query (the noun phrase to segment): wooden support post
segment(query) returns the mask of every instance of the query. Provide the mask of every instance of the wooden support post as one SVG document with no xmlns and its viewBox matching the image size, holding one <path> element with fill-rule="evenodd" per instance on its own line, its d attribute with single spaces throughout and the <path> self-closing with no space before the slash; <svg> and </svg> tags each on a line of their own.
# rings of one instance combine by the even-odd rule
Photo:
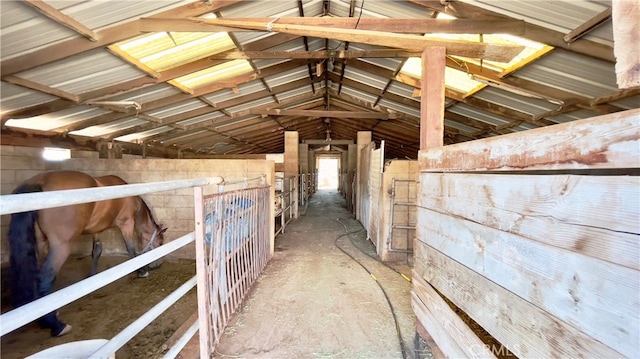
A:
<svg viewBox="0 0 640 359">
<path fill-rule="evenodd" d="M 299 140 L 297 131 L 285 131 L 285 139 L 284 170 L 284 177 L 287 178 L 292 177 L 296 177 L 298 174 L 299 166 L 298 168 L 299 156 Z M 287 179 L 283 183 L 283 191 L 285 190 L 285 186 L 287 191 L 292 190 L 288 185 L 289 183 Z M 296 208 L 293 208 L 293 217 L 297 219 L 298 217 L 298 209 L 296 205 Z"/>
<path fill-rule="evenodd" d="M 355 213 L 356 215 L 356 219 L 361 220 L 360 209 L 360 196 L 361 192 L 360 177 L 363 175 L 367 175 L 369 174 L 360 174 L 360 166 L 362 158 L 361 153 L 363 148 L 368 147 L 371 142 L 372 135 L 371 131 L 359 131 L 357 134 L 357 156 L 356 179 L 356 204 L 355 202 L 356 209 Z"/>
<path fill-rule="evenodd" d="M 444 47 L 428 47 L 422 54 L 421 100 L 420 145 L 420 150 L 424 150 L 443 146 L 444 131 L 445 79 L 445 74 L 446 52 Z"/>
</svg>

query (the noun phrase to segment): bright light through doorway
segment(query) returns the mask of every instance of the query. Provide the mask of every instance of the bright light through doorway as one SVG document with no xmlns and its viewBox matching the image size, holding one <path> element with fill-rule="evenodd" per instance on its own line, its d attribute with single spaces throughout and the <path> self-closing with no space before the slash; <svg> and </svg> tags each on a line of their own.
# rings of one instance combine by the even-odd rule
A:
<svg viewBox="0 0 640 359">
<path fill-rule="evenodd" d="M 338 189 L 338 159 L 334 158 L 320 158 L 318 162 L 318 189 Z"/>
</svg>

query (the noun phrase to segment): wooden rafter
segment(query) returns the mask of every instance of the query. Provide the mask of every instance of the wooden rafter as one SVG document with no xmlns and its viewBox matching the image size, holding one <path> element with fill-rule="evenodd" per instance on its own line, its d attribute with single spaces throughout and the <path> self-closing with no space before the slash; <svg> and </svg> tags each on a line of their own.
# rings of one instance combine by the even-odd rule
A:
<svg viewBox="0 0 640 359">
<path fill-rule="evenodd" d="M 448 55 L 455 55 L 474 58 L 481 58 L 494 61 L 509 62 L 525 48 L 523 46 L 507 45 L 499 45 L 458 40 L 427 38 L 422 36 L 405 34 L 399 34 L 379 31 L 351 29 L 338 29 L 316 26 L 280 24 L 276 22 L 237 21 L 222 19 L 213 19 L 191 18 L 193 21 L 211 24 L 261 31 L 272 31 L 296 35 L 330 39 L 368 44 L 403 49 L 410 51 L 421 51 L 427 47 L 438 46 L 445 46 Z"/>
<path fill-rule="evenodd" d="M 117 42 L 132 38 L 139 35 L 143 34 L 139 29 L 139 20 L 136 20 L 111 27 L 97 32 L 97 41 L 88 41 L 83 38 L 77 38 L 57 43 L 32 52 L 3 61 L 0 65 L 0 73 L 3 77 L 40 66 L 51 62 L 69 57 L 86 51 L 107 46 Z M 158 18 L 167 17 L 184 17 L 199 16 L 244 1 L 242 0 L 213 0 L 210 5 L 200 1 L 184 5 L 158 14 L 153 16 Z"/>
<path fill-rule="evenodd" d="M 97 41 L 99 37 L 94 31 L 78 21 L 44 2 L 40 0 L 22 0 L 27 4 L 55 22 L 72 30 L 92 41 Z"/>
<path fill-rule="evenodd" d="M 448 19 L 374 18 L 328 17 L 312 17 L 278 18 L 274 23 L 290 25 L 301 25 L 318 26 L 328 28 L 371 30 L 387 32 L 416 34 L 433 33 L 443 33 L 466 34 L 473 33 L 494 34 L 499 33 L 503 34 L 522 35 L 524 31 L 524 21 L 520 20 L 510 19 L 497 23 L 487 19 Z M 207 23 L 180 18 L 141 18 L 140 23 L 140 30 L 144 32 L 222 32 L 253 31 L 248 29 Z M 274 20 L 274 18 L 223 18 L 227 20 L 238 22 L 257 22 L 266 23 Z"/>
<path fill-rule="evenodd" d="M 525 31 L 522 37 L 558 48 L 562 48 L 569 51 L 582 54 L 611 62 L 615 62 L 615 58 L 613 54 L 613 47 L 591 41 L 580 39 L 571 44 L 567 44 L 564 40 L 565 33 L 563 33 L 525 22 Z M 406 0 L 412 3 L 425 7 L 431 10 L 440 12 L 451 15 L 459 19 L 472 18 L 483 18 L 492 19 L 497 22 L 511 19 L 508 17 L 471 4 L 458 1 L 452 2 L 442 2 L 438 0 Z"/>
<path fill-rule="evenodd" d="M 395 118 L 394 114 L 378 112 L 365 112 L 343 111 L 312 110 L 288 110 L 273 109 L 269 110 L 252 110 L 252 114 L 267 116 L 294 116 L 314 118 L 341 118 L 364 119 L 386 119 Z"/>
<path fill-rule="evenodd" d="M 610 20 L 612 15 L 612 8 L 607 8 L 607 9 L 598 14 L 565 35 L 563 39 L 568 44 L 570 44 L 582 37 L 599 26 Z"/>
</svg>

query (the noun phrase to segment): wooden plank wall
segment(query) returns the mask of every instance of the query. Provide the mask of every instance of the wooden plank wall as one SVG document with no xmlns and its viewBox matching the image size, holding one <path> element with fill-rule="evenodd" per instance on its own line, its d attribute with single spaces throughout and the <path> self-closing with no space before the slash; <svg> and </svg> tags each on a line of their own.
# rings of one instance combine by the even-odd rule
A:
<svg viewBox="0 0 640 359">
<path fill-rule="evenodd" d="M 384 155 L 384 141 L 383 141 L 380 148 L 370 151 L 369 182 L 368 181 L 369 194 L 369 219 L 367 224 L 365 224 L 368 237 L 374 245 L 378 248 L 380 244 L 380 228 L 379 224 L 381 220 L 382 212 L 380 205 L 382 186 L 382 175 Z"/>
<path fill-rule="evenodd" d="M 640 357 L 640 181 L 638 176 L 640 165 L 640 110 L 636 109 L 529 131 L 422 151 L 419 156 L 420 178 L 417 237 L 414 245 L 415 255 L 413 305 L 416 316 L 445 354 L 452 357 L 479 357 L 504 356 L 507 348 L 517 357 Z M 487 347 L 441 298 L 438 292 L 465 312 L 504 346 Z"/>
</svg>

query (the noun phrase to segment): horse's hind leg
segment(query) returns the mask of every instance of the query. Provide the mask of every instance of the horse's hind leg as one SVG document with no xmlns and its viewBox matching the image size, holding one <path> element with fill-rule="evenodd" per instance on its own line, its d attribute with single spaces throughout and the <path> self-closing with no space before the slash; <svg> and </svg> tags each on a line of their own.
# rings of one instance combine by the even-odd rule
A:
<svg viewBox="0 0 640 359">
<path fill-rule="evenodd" d="M 97 268 L 99 259 L 102 253 L 102 245 L 96 234 L 93 238 L 92 259 L 92 261 L 89 276 L 94 276 L 97 272 Z"/>
<path fill-rule="evenodd" d="M 41 297 L 48 295 L 51 291 L 57 274 L 59 270 L 70 254 L 70 245 L 67 243 L 49 247 L 49 252 L 45 261 L 39 272 L 38 296 Z M 70 332 L 72 327 L 58 320 L 56 310 L 41 317 L 39 321 L 42 327 L 49 328 L 52 336 L 61 336 Z"/>
</svg>

